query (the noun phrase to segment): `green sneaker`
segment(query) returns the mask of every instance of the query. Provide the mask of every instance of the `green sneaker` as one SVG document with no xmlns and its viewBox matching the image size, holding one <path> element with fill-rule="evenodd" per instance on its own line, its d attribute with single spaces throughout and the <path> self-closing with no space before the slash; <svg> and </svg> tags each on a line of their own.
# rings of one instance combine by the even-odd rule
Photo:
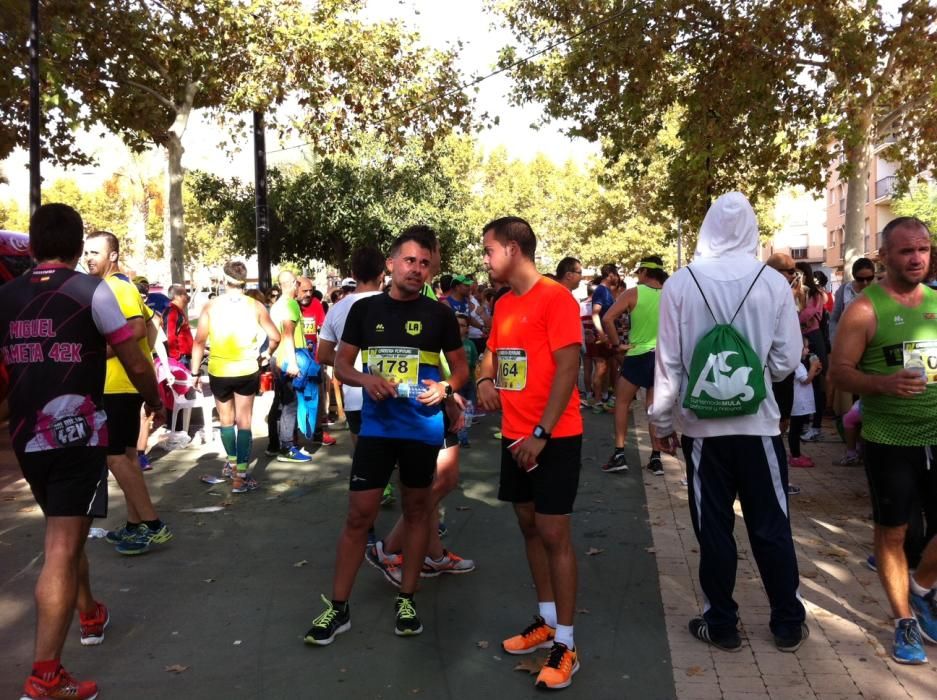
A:
<svg viewBox="0 0 937 700">
<path fill-rule="evenodd" d="M 311 628 L 306 633 L 304 640 L 306 644 L 325 646 L 331 644 L 337 634 L 343 633 L 351 629 L 350 616 L 350 607 L 346 604 L 344 610 L 335 607 L 323 594 L 321 598 L 326 605 L 326 610 L 313 620 Z"/>
<path fill-rule="evenodd" d="M 398 595 L 395 601 L 396 618 L 395 627 L 395 634 L 398 636 L 412 636 L 422 633 L 423 627 L 418 617 L 411 598 L 405 598 Z"/>
<path fill-rule="evenodd" d="M 117 545 L 116 551 L 123 555 L 135 555 L 144 554 L 150 551 L 154 545 L 164 544 L 168 542 L 173 538 L 173 533 L 164 522 L 158 530 L 152 530 L 144 524 L 141 524 L 132 538 Z"/>
</svg>

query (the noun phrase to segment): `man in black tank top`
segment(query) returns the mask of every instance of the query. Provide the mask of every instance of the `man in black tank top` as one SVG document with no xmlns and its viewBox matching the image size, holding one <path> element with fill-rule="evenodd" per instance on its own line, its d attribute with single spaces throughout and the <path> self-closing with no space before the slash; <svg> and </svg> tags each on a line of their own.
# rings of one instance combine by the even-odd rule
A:
<svg viewBox="0 0 937 700">
<path fill-rule="evenodd" d="M 105 282 L 74 271 L 82 251 L 83 229 L 79 214 L 66 205 L 52 204 L 38 208 L 30 223 L 30 245 L 39 264 L 31 272 L 0 287 L 0 358 L 9 377 L 10 428 L 14 452 L 46 520 L 45 558 L 36 589 L 38 613 L 34 666 L 22 692 L 26 698 L 64 697 L 89 698 L 97 696 L 96 683 L 75 681 L 61 666 L 60 657 L 74 610 L 79 609 L 82 645 L 101 644 L 109 611 L 90 595 L 87 559 L 83 550 L 92 518 L 107 515 L 106 466 L 107 427 L 102 406 L 107 344 L 111 346 L 145 400 L 149 415 L 163 412 L 152 366 L 137 346 L 115 298 Z"/>
</svg>

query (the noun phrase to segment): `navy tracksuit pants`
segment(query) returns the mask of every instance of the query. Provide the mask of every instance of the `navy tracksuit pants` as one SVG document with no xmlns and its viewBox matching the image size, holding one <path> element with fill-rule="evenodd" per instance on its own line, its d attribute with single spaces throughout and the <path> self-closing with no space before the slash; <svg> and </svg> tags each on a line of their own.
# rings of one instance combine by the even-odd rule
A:
<svg viewBox="0 0 937 700">
<path fill-rule="evenodd" d="M 737 551 L 733 530 L 735 522 L 734 501 L 739 498 L 752 549 L 771 607 L 770 629 L 775 635 L 788 636 L 797 632 L 805 619 L 805 610 L 798 596 L 799 577 L 788 512 L 788 480 L 786 456 L 780 436 L 769 437 L 733 435 L 703 438 L 683 437 L 682 442 L 686 463 L 690 507 L 695 533 L 700 546 L 699 580 L 706 602 L 704 617 L 714 636 L 736 628 L 738 606 L 733 597 L 736 579 Z"/>
</svg>

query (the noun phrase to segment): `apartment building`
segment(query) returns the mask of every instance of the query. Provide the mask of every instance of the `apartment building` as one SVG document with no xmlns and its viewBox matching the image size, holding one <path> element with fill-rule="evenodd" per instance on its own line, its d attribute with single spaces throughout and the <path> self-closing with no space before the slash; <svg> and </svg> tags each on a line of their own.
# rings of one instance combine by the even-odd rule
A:
<svg viewBox="0 0 937 700">
<path fill-rule="evenodd" d="M 829 268 L 826 264 L 827 228 L 827 213 L 826 204 L 823 197 L 805 191 L 801 188 L 791 188 L 779 194 L 775 203 L 774 216 L 779 228 L 775 235 L 762 245 L 761 259 L 766 261 L 771 254 L 780 252 L 788 254 L 797 262 L 806 261 L 816 270 L 822 269 L 829 274 Z"/>
</svg>

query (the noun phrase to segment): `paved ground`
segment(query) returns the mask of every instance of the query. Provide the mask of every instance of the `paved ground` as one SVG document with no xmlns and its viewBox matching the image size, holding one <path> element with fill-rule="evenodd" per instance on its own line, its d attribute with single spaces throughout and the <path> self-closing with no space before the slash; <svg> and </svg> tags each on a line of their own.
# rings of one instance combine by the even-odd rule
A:
<svg viewBox="0 0 937 700">
<path fill-rule="evenodd" d="M 81 648 L 74 627 L 63 660 L 77 675 L 98 680 L 104 698 L 283 698 L 287 697 L 410 698 L 534 697 L 533 676 L 513 669 L 519 660 L 500 651 L 499 640 L 522 629 L 537 609 L 512 511 L 495 499 L 498 443 L 490 438 L 496 422 L 490 417 L 473 429 L 473 448 L 463 452 L 461 488 L 447 500 L 448 547 L 479 562 L 477 572 L 425 582 L 415 601 L 427 631 L 415 639 L 399 639 L 393 635 L 393 589 L 367 564 L 362 568 L 352 600 L 353 629 L 327 648 L 305 647 L 301 637 L 320 608 L 319 593 L 329 591 L 335 540 L 343 519 L 348 465 L 348 433 L 338 430 L 339 446 L 321 449 L 307 468 L 259 459 L 260 492 L 232 497 L 224 488 L 204 486 L 197 477 L 220 466 L 214 451 L 195 446 L 165 454 L 146 477 L 161 514 L 175 530 L 176 538 L 163 550 L 137 558 L 120 557 L 102 540 L 89 540 L 95 595 L 111 607 L 113 622 L 102 647 Z M 640 476 L 611 478 L 597 471 L 609 448 L 610 416 L 589 416 L 584 468 L 574 522 L 581 577 L 577 631 L 583 669 L 564 696 L 574 698 L 671 698 L 675 692 L 650 529 Z M 4 441 L 0 453 L 0 697 L 15 697 L 31 661 L 33 613 L 32 589 L 41 564 L 42 519 Z M 112 486 L 110 527 L 118 525 L 124 516 L 122 499 Z M 387 530 L 396 514 L 388 511 L 379 519 L 379 529 Z M 254 452 L 261 455 L 266 440 L 259 438 Z M 219 506 L 216 512 L 191 511 Z"/>
<path fill-rule="evenodd" d="M 409 698 L 536 697 L 531 677 L 497 649 L 499 640 L 522 626 L 535 608 L 512 512 L 496 501 L 497 443 L 488 437 L 496 428 L 491 417 L 473 430 L 473 449 L 463 452 L 463 485 L 448 501 L 449 547 L 479 561 L 476 573 L 426 582 L 416 599 L 427 630 L 421 637 L 401 641 L 392 634 L 392 590 L 371 568 L 363 567 L 352 601 L 354 629 L 328 648 L 307 648 L 300 638 L 319 608 L 318 593 L 328 591 L 335 536 L 341 524 L 348 464 L 346 432 L 336 432 L 341 444 L 319 451 L 309 468 L 259 460 L 263 490 L 240 498 L 199 483 L 198 476 L 218 466 L 214 451 L 196 446 L 168 453 L 147 478 L 162 513 L 178 536 L 167 549 L 136 559 L 119 558 L 102 540 L 88 542 L 97 595 L 111 606 L 115 618 L 103 647 L 82 649 L 73 634 L 64 654 L 69 667 L 102 683 L 102 698 L 280 698 L 284 697 Z M 665 457 L 665 477 L 636 472 L 606 476 L 597 470 L 610 448 L 610 416 L 587 415 L 583 475 L 574 523 L 581 578 L 577 635 L 584 668 L 564 697 L 616 700 L 620 698 L 753 699 L 934 698 L 937 694 L 937 666 L 901 667 L 887 657 L 892 627 L 878 578 L 863 564 L 872 544 L 868 500 L 862 468 L 832 467 L 842 447 L 833 441 L 804 447 L 819 467 L 793 471 L 792 481 L 804 489 L 790 504 L 812 637 L 796 655 L 776 652 L 767 629 L 768 608 L 738 511 L 739 572 L 737 593 L 747 643 L 739 655 L 717 652 L 689 637 L 685 623 L 702 608 L 695 580 L 698 552 L 689 519 L 681 461 Z M 12 460 L 6 441 L 0 444 L 0 696 L 13 698 L 29 666 L 32 632 L 32 588 L 41 560 L 41 518 Z M 628 457 L 633 466 L 648 455 L 642 419 Z M 111 525 L 119 523 L 124 510 L 113 489 Z M 387 529 L 395 513 L 382 514 L 378 527 Z M 216 512 L 194 513 L 191 508 L 220 507 Z"/>
<path fill-rule="evenodd" d="M 801 699 L 839 700 L 917 698 L 937 698 L 937 649 L 929 647 L 932 664 L 919 667 L 900 666 L 889 658 L 894 626 L 877 575 L 864 565 L 872 544 L 871 510 L 863 467 L 834 467 L 832 462 L 842 456 L 843 447 L 827 425 L 825 442 L 805 445 L 803 451 L 817 462 L 816 469 L 791 469 L 791 481 L 803 490 L 789 501 L 801 577 L 801 593 L 807 608 L 811 637 L 796 654 L 780 654 L 774 647 L 768 626 L 769 609 L 751 552 L 738 503 L 736 536 L 739 554 L 736 596 L 747 642 L 740 653 L 728 654 L 700 644 L 687 633 L 686 622 L 703 608 L 697 583 L 698 550 L 689 515 L 683 459 L 665 458 L 665 477 L 644 474 L 677 696 L 689 699 Z M 649 449 L 642 438 L 642 455 Z"/>
</svg>

